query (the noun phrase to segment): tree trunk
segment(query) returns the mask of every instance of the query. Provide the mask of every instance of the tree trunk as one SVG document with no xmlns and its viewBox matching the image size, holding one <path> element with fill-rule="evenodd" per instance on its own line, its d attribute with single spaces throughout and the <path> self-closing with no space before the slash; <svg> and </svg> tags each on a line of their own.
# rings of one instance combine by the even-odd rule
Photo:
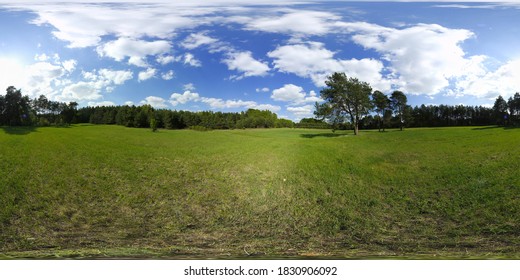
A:
<svg viewBox="0 0 520 280">
<path fill-rule="evenodd" d="M 354 134 L 357 135 L 359 134 L 358 123 L 355 123 L 354 126 Z"/>
</svg>

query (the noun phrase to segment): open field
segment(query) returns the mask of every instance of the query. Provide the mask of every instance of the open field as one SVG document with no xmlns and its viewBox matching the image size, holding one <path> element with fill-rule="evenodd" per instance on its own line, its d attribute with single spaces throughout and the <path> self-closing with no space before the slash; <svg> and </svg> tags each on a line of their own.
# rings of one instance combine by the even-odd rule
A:
<svg viewBox="0 0 520 280">
<path fill-rule="evenodd" d="M 330 130 L 281 129 L 212 131 L 204 132 L 185 130 L 151 132 L 147 129 L 134 129 L 117 126 L 78 125 L 67 128 L 0 128 L 0 258 L 282 258 L 286 257 L 363 258 L 520 258 L 520 129 L 506 129 L 493 127 L 431 128 L 387 132 L 363 131 L 355 138 L 351 131 L 332 134 Z"/>
</svg>

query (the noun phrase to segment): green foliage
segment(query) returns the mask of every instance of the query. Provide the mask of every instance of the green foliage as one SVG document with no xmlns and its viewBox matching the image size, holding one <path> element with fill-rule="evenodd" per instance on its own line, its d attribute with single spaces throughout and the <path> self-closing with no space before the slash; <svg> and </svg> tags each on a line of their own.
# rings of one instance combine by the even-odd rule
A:
<svg viewBox="0 0 520 280">
<path fill-rule="evenodd" d="M 331 127 L 330 125 L 323 120 L 320 120 L 312 118 L 304 118 L 300 120 L 300 122 L 296 124 L 296 127 L 301 128 L 305 128 L 322 129 L 326 129 Z"/>
<path fill-rule="evenodd" d="M 354 126 L 354 131 L 355 135 L 358 135 L 359 123 L 362 117 L 368 114 L 372 108 L 372 104 L 370 100 L 372 89 L 368 83 L 359 81 L 357 78 L 348 77 L 343 73 L 338 73 L 336 72 L 325 81 L 326 87 L 321 90 L 321 98 L 326 102 L 322 104 L 316 104 L 316 116 L 332 120 L 333 124 L 343 123 L 345 118 L 349 117 L 352 125 Z"/>
<path fill-rule="evenodd" d="M 506 124 L 509 116 L 507 111 L 508 109 L 508 105 L 501 95 L 499 95 L 495 101 L 493 108 L 495 115 L 497 123 L 504 125 Z"/>
<path fill-rule="evenodd" d="M 154 133 L 155 132 L 156 132 L 158 128 L 158 122 L 155 117 L 156 116 L 152 116 L 150 120 L 150 127 Z"/>
<path fill-rule="evenodd" d="M 391 104 L 390 100 L 387 95 L 377 90 L 372 93 L 372 94 L 372 96 L 373 104 L 375 108 L 377 114 L 377 118 L 378 126 L 379 131 L 383 130 L 384 132 L 385 128 L 385 121 L 389 119 L 388 118 L 387 116 L 385 119 L 385 112 L 388 117 L 387 111 L 391 110 Z"/>
<path fill-rule="evenodd" d="M 294 122 L 290 120 L 284 119 L 276 119 L 275 123 L 275 127 L 278 128 L 293 128 L 294 126 Z"/>
<path fill-rule="evenodd" d="M 520 124 L 520 93 L 516 92 L 514 96 L 509 98 L 508 101 L 508 107 L 510 114 L 510 121 L 512 125 L 519 126 Z"/>
<path fill-rule="evenodd" d="M 212 130 L 208 128 L 203 126 L 190 126 L 189 128 L 190 130 L 199 131 L 209 131 Z"/>
<path fill-rule="evenodd" d="M 402 131 L 405 124 L 409 118 L 406 117 L 407 103 L 407 98 L 405 94 L 403 92 L 399 91 L 394 91 L 391 96 L 390 98 L 391 106 L 398 119 L 400 130 Z M 410 116 L 410 114 L 407 115 Z"/>
</svg>

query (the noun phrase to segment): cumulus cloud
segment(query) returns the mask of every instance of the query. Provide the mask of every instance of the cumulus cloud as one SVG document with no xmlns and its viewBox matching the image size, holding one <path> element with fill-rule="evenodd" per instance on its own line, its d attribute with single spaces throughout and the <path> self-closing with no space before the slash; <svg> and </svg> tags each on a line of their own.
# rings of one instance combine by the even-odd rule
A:
<svg viewBox="0 0 520 280">
<path fill-rule="evenodd" d="M 162 55 L 169 52 L 172 47 L 170 41 L 163 40 L 149 41 L 123 37 L 116 40 L 108 42 L 97 47 L 97 51 L 100 56 L 104 56 L 112 58 L 118 61 L 122 61 L 128 57 L 128 63 L 140 67 L 147 67 L 146 57 L 149 56 Z"/>
<path fill-rule="evenodd" d="M 77 64 L 77 61 L 73 59 L 71 59 L 62 62 L 62 65 L 65 70 L 65 71 L 69 72 L 69 73 L 74 71 Z"/>
<path fill-rule="evenodd" d="M 232 109 L 243 108 L 247 109 L 249 108 L 263 110 L 269 110 L 275 112 L 280 111 L 282 107 L 278 106 L 269 104 L 259 104 L 254 101 L 247 101 L 231 99 L 227 100 L 219 98 L 207 97 L 202 97 L 197 93 L 187 90 L 183 93 L 173 93 L 170 97 L 169 102 L 173 107 L 177 106 L 181 104 L 185 104 L 191 102 L 199 102 L 205 104 L 214 110 Z"/>
<path fill-rule="evenodd" d="M 244 107 L 251 108 L 258 105 L 257 104 L 257 103 L 253 101 L 231 100 L 225 100 L 218 98 L 210 98 L 202 97 L 201 102 L 205 103 L 211 107 L 213 109 L 222 109 L 237 108 Z"/>
<path fill-rule="evenodd" d="M 500 95 L 507 98 L 520 90 L 520 59 L 507 62 L 494 71 L 488 71 L 465 76 L 463 79 L 456 81 L 456 89 L 451 93 L 455 95 L 470 95 L 482 98 L 486 98 L 493 99 Z"/>
<path fill-rule="evenodd" d="M 113 70 L 102 68 L 104 69 L 95 70 L 88 72 L 83 70 L 82 75 L 85 80 L 70 84 L 64 88 L 60 95 L 55 98 L 61 101 L 82 101 L 89 100 L 87 101 L 97 100 L 103 97 L 102 93 L 104 92 L 108 93 L 113 91 L 115 85 L 121 85 L 133 78 L 133 72 L 129 70 Z"/>
<path fill-rule="evenodd" d="M 200 32 L 198 33 L 190 34 L 181 44 L 182 47 L 186 49 L 194 49 L 199 47 L 203 45 L 210 45 L 214 44 L 218 42 L 218 40 L 209 36 L 206 36 L 207 32 Z"/>
<path fill-rule="evenodd" d="M 186 31 L 191 32 L 201 26 L 210 26 L 215 23 L 234 24 L 243 30 L 277 33 L 290 37 L 289 41 L 268 53 L 274 70 L 310 79 L 320 88 L 327 76 L 334 72 L 342 72 L 370 83 L 374 89 L 385 91 L 400 89 L 407 93 L 433 95 L 441 93 L 487 97 L 501 93 L 518 91 L 516 60 L 507 61 L 495 69 L 485 68 L 486 57 L 482 55 L 469 56 L 463 49 L 463 43 L 476 37 L 471 30 L 449 28 L 434 24 L 403 25 L 397 28 L 362 22 L 347 22 L 335 12 L 270 7 L 259 10 L 257 4 L 274 5 L 285 5 L 299 2 L 266 0 L 254 1 L 232 1 L 228 0 L 175 2 L 160 1 L 144 4 L 134 0 L 116 4 L 70 3 L 66 5 L 60 4 L 18 3 L 11 1 L 4 6 L 8 8 L 28 10 L 36 14 L 31 23 L 42 26 L 52 26 L 54 37 L 67 43 L 69 48 L 94 47 L 100 56 L 148 69 L 139 73 L 140 81 L 153 77 L 149 69 L 157 68 L 152 63 L 164 65 L 177 61 L 197 68 L 203 65 L 192 53 L 172 56 L 172 39 Z M 76 70 L 77 64 L 74 60 L 61 61 L 58 55 L 38 54 L 34 58 L 39 65 L 13 67 L 8 71 L 1 70 L 3 74 L 32 92 L 56 96 L 65 87 L 83 90 L 78 96 L 90 96 L 84 86 L 70 81 L 70 74 Z M 209 35 L 210 30 L 191 34 L 178 44 L 188 51 L 206 46 L 210 53 L 222 54 L 221 62 L 227 65 L 228 69 L 237 72 L 236 79 L 253 76 L 266 76 L 271 70 L 271 66 L 255 53 L 244 51 Z M 379 54 L 378 58 L 352 58 L 341 52 L 327 49 L 324 44 L 302 39 L 311 37 L 315 40 L 338 34 L 367 49 L 372 50 Z M 105 86 L 103 90 L 110 91 L 113 86 Z M 18 71 L 20 75 L 11 74 Z"/>
<path fill-rule="evenodd" d="M 193 67 L 201 67 L 202 65 L 202 64 L 199 60 L 195 58 L 193 54 L 189 53 L 186 53 L 184 56 L 184 64 L 189 65 Z"/>
<path fill-rule="evenodd" d="M 256 76 L 265 76 L 270 69 L 266 62 L 262 62 L 257 60 L 252 57 L 252 53 L 248 51 L 243 52 L 235 52 L 228 54 L 227 58 L 222 61 L 227 65 L 229 70 L 235 70 L 243 74 L 239 78 L 245 77 Z"/>
<path fill-rule="evenodd" d="M 164 80 L 169 80 L 173 79 L 175 74 L 173 70 L 170 70 L 161 74 L 161 78 Z"/>
<path fill-rule="evenodd" d="M 357 59 L 343 60 L 334 58 L 335 53 L 325 48 L 323 43 L 313 42 L 281 46 L 266 54 L 273 59 L 274 68 L 281 72 L 292 73 L 301 77 L 309 78 L 319 87 L 324 86 L 326 78 L 334 72 L 345 72 L 348 76 L 357 77 L 368 82 L 379 90 L 386 91 L 391 88 L 391 82 L 384 79 L 381 73 L 384 68 L 383 62 L 373 59 Z"/>
<path fill-rule="evenodd" d="M 77 83 L 72 84 L 64 88 L 62 94 L 56 98 L 61 101 L 69 101 L 76 100 L 74 101 L 92 100 L 96 100 L 102 98 L 99 88 L 91 83 L 82 81 Z"/>
<path fill-rule="evenodd" d="M 160 108 L 158 109 L 166 108 L 169 106 L 166 104 L 166 100 L 160 97 L 154 96 L 149 96 L 140 102 L 140 104 L 147 104 L 155 108 Z"/>
<path fill-rule="evenodd" d="M 292 113 L 296 118 L 296 119 L 309 118 L 314 116 L 313 114 L 314 110 L 314 106 L 309 104 L 310 105 L 306 105 L 297 107 L 293 107 L 289 106 L 286 108 L 288 112 Z"/>
<path fill-rule="evenodd" d="M 188 83 L 183 85 L 183 89 L 186 91 L 192 91 L 196 89 L 193 83 Z"/>
<path fill-rule="evenodd" d="M 334 22 L 340 19 L 340 17 L 334 14 L 328 12 L 299 10 L 294 10 L 290 9 L 281 15 L 270 15 L 258 17 L 246 23 L 246 29 L 259 31 L 280 33 L 284 33 L 294 35 L 324 35 L 330 32 L 330 28 L 333 27 Z"/>
<path fill-rule="evenodd" d="M 342 23 L 337 25 L 348 33 L 353 33 L 353 40 L 364 47 L 375 50 L 382 54 L 382 58 L 390 63 L 389 68 L 398 79 L 395 83 L 403 90 L 409 93 L 433 95 L 438 93 L 450 85 L 450 79 L 457 79 L 472 73 L 480 73 L 484 71 L 482 63 L 482 56 L 467 57 L 461 46 L 462 42 L 474 36 L 471 31 L 462 29 L 451 29 L 435 24 L 420 24 L 400 29 L 392 28 L 362 22 L 360 23 Z"/>
<path fill-rule="evenodd" d="M 205 10 L 193 11 L 193 7 L 163 3 L 155 3 L 147 5 L 140 3 L 122 3 L 114 5 L 104 5 L 89 3 L 66 3 L 68 5 L 47 3 L 45 5 L 39 4 L 29 4 L 10 4 L 11 7 L 34 10 L 38 17 L 31 22 L 38 25 L 50 24 L 56 29 L 53 34 L 56 38 L 69 42 L 68 48 L 80 48 L 97 46 L 102 40 L 103 36 L 110 35 L 129 38 L 141 38 L 145 37 L 167 39 L 172 38 L 176 29 L 183 28 L 191 28 L 203 23 L 196 20 L 193 16 L 204 15 L 215 10 Z"/>
<path fill-rule="evenodd" d="M 152 78 L 155 77 L 157 70 L 153 68 L 149 68 L 144 71 L 139 72 L 138 75 L 138 80 L 139 82 L 147 80 Z"/>
<path fill-rule="evenodd" d="M 170 97 L 169 102 L 173 105 L 171 106 L 176 106 L 180 104 L 185 104 L 191 101 L 199 101 L 200 99 L 199 94 L 194 92 L 189 91 L 191 90 L 186 90 L 183 94 L 177 93 L 173 93 Z"/>
<path fill-rule="evenodd" d="M 273 90 L 271 97 L 273 100 L 278 101 L 288 102 L 295 105 L 307 103 L 312 103 L 322 101 L 322 99 L 316 96 L 316 92 L 312 91 L 307 95 L 302 87 L 291 84 L 287 84 L 280 88 Z"/>
<path fill-rule="evenodd" d="M 162 56 L 158 56 L 156 59 L 157 62 L 162 65 L 170 64 L 171 63 L 180 61 L 181 57 L 177 57 L 170 55 L 160 55 Z"/>
<path fill-rule="evenodd" d="M 286 84 L 281 88 L 273 90 L 271 97 L 273 100 L 278 101 L 291 102 L 300 103 L 300 101 L 304 99 L 306 94 L 303 90 L 303 88 L 292 84 Z"/>
<path fill-rule="evenodd" d="M 198 33 L 190 34 L 180 45 L 187 49 L 194 49 L 203 46 L 207 46 L 210 53 L 222 53 L 225 58 L 221 61 L 227 65 L 229 70 L 234 70 L 240 73 L 242 75 L 234 75 L 230 77 L 233 79 L 241 79 L 245 77 L 258 76 L 265 76 L 270 69 L 267 63 L 255 59 L 250 51 L 240 51 L 228 43 L 220 41 L 220 40 L 207 36 L 207 32 L 200 32 Z M 185 56 L 185 64 L 189 64 L 193 66 L 201 66 L 200 62 L 194 60 L 195 64 L 187 63 L 188 59 L 190 61 L 193 56 L 188 52 Z"/>
<path fill-rule="evenodd" d="M 112 70 L 104 68 L 96 71 L 96 70 L 89 72 L 83 72 L 82 74 L 84 78 L 93 81 L 97 83 L 102 87 L 112 85 L 122 85 L 127 81 L 133 78 L 133 72 L 129 70 Z"/>
<path fill-rule="evenodd" d="M 28 65 L 24 65 L 12 58 L 4 58 L 0 57 L 0 85 L 2 90 L 5 90 L 7 87 L 12 85 L 22 89 L 24 94 L 26 94 L 32 97 L 36 97 L 42 94 L 50 98 L 58 94 L 58 88 L 71 83 L 69 79 L 71 72 L 75 69 L 69 68 L 66 69 L 59 60 L 56 63 L 48 61 L 41 61 Z"/>
</svg>

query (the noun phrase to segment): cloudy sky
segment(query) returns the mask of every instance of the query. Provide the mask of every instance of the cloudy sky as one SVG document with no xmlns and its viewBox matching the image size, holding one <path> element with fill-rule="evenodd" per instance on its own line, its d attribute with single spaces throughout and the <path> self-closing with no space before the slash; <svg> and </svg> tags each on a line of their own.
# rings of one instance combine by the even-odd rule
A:
<svg viewBox="0 0 520 280">
<path fill-rule="evenodd" d="M 373 89 L 389 93 L 396 89 L 407 93 L 411 105 L 442 104 L 490 105 L 499 94 L 507 98 L 520 90 L 520 3 L 461 2 L 370 2 L 274 0 L 209 1 L 195 0 L 172 3 L 164 1 L 100 1 L 20 2 L 0 0 L 0 89 L 13 84 L 32 98 L 43 94 L 53 100 L 78 102 L 81 106 L 135 104 L 150 104 L 155 107 L 182 110 L 244 111 L 249 108 L 268 109 L 283 117 L 295 120 L 312 116 L 313 106 L 328 74 L 338 71 L 370 83 Z"/>
</svg>

